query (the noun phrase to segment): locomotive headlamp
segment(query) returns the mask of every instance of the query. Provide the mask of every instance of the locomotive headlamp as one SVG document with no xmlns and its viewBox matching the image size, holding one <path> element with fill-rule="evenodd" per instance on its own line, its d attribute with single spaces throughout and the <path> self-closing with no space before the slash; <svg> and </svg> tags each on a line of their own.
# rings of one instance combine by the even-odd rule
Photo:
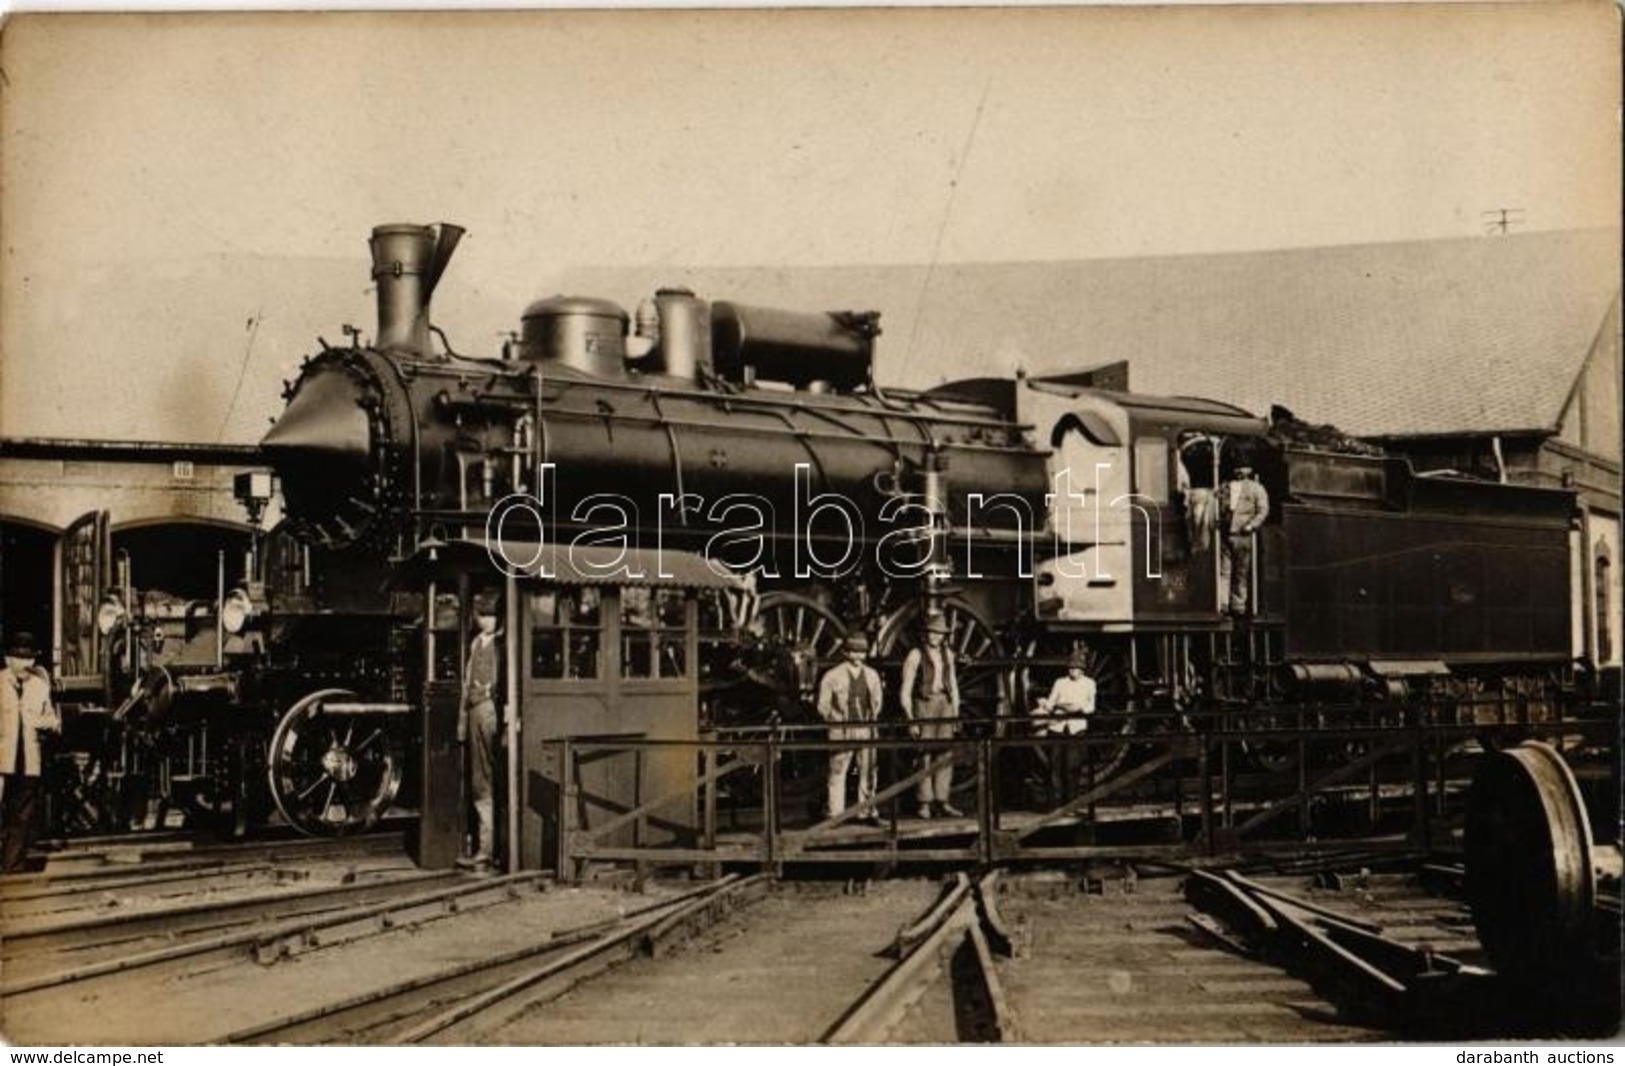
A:
<svg viewBox="0 0 1625 1066">
<path fill-rule="evenodd" d="M 96 617 L 96 626 L 99 633 L 104 636 L 109 635 L 125 623 L 127 616 L 127 610 L 120 595 L 110 591 L 102 599 Z"/>
<path fill-rule="evenodd" d="M 250 524 L 257 526 L 260 522 L 266 507 L 275 494 L 276 484 L 273 474 L 265 470 L 254 470 L 237 474 L 233 481 L 233 496 L 248 512 Z"/>
<path fill-rule="evenodd" d="M 227 595 L 222 606 L 222 623 L 226 631 L 232 634 L 239 634 L 248 622 L 256 613 L 256 607 L 252 597 L 246 589 L 239 587 L 231 590 Z"/>
</svg>

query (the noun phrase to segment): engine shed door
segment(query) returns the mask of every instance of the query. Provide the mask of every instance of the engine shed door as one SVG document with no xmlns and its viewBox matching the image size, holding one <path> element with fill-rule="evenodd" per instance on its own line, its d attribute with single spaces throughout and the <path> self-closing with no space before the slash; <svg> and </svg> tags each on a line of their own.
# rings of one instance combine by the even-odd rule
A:
<svg viewBox="0 0 1625 1066">
<path fill-rule="evenodd" d="M 60 539 L 60 560 L 59 617 L 57 673 L 68 690 L 100 689 L 103 685 L 103 665 L 100 658 L 102 638 L 97 626 L 97 614 L 103 592 L 112 580 L 109 511 L 99 510 L 84 514 L 66 528 Z"/>
</svg>

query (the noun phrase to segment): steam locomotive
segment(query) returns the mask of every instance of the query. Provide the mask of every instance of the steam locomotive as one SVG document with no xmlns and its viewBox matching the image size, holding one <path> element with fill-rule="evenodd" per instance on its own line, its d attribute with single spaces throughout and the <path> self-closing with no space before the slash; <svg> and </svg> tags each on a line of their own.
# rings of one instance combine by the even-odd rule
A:
<svg viewBox="0 0 1625 1066">
<path fill-rule="evenodd" d="M 753 653 L 791 665 L 776 675 L 776 711 L 794 715 L 848 630 L 866 631 L 883 666 L 900 663 L 927 613 L 945 616 L 959 660 L 965 713 L 994 727 L 1029 707 L 1037 688 L 1076 652 L 1089 656 L 1107 728 L 1128 738 L 1148 720 L 1199 712 L 1253 715 L 1303 700 L 1478 706 L 1487 694 L 1537 718 L 1576 683 L 1570 576 L 1573 492 L 1415 474 L 1407 462 L 1345 438 L 1303 434 L 1221 402 L 1114 391 L 1090 373 L 967 379 L 916 392 L 881 387 L 874 374 L 880 315 L 866 310 L 808 314 L 704 300 L 683 288 L 663 288 L 630 313 L 608 300 L 559 295 L 531 303 L 497 356 L 459 356 L 431 321 L 430 304 L 463 231 L 445 224 L 379 226 L 370 236 L 379 325 L 371 343 L 326 344 L 304 361 L 262 449 L 279 482 L 287 520 L 267 537 L 240 612 L 261 632 L 230 699 L 259 706 L 273 800 L 287 820 L 311 832 L 343 832 L 372 821 L 397 793 L 411 740 L 409 631 L 439 609 L 391 587 L 394 564 L 437 544 L 483 538 L 497 567 L 525 563 L 502 555 L 504 540 L 686 550 L 754 580 L 754 595 L 735 642 L 710 666 L 706 713 L 718 729 L 759 721 L 766 705 L 730 683 Z M 1245 614 L 1227 613 L 1214 504 L 1234 469 L 1253 467 L 1273 506 L 1258 536 Z M 353 701 L 394 708 L 391 722 L 311 714 Z"/>
</svg>

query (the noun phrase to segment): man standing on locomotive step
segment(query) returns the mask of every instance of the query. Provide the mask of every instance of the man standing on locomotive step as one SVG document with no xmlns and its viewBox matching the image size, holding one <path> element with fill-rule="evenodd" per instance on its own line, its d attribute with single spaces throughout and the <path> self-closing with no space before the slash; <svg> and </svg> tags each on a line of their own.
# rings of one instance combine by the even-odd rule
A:
<svg viewBox="0 0 1625 1066">
<path fill-rule="evenodd" d="M 878 717 L 883 697 L 883 687 L 879 673 L 865 662 L 870 647 L 867 637 L 860 631 L 845 636 L 843 644 L 844 662 L 832 666 L 819 681 L 817 712 L 828 725 L 829 741 L 870 741 L 875 736 L 872 724 Z M 831 818 L 846 810 L 846 779 L 851 766 L 856 763 L 858 779 L 856 800 L 860 806 L 872 801 L 876 792 L 877 776 L 876 753 L 873 747 L 866 746 L 855 749 L 832 750 L 829 756 L 826 811 Z M 871 809 L 859 815 L 857 821 L 879 823 L 878 811 Z"/>
<path fill-rule="evenodd" d="M 0 794 L 0 808 L 3 812 L 4 846 L 0 872 L 11 873 L 23 869 L 32 828 L 34 807 L 39 790 L 43 760 L 40 739 L 41 732 L 60 732 L 60 717 L 51 702 L 49 674 L 35 665 L 38 653 L 31 634 L 18 631 L 5 647 L 5 671 L 0 677 Z"/>
<path fill-rule="evenodd" d="M 1234 478 L 1223 487 L 1221 499 L 1221 521 L 1224 534 L 1221 546 L 1220 575 L 1220 596 L 1228 595 L 1227 607 L 1230 614 L 1241 615 L 1252 611 L 1251 590 L 1254 556 L 1254 536 L 1269 515 L 1270 508 L 1267 490 L 1256 480 L 1252 467 L 1245 460 L 1235 468 Z"/>
<path fill-rule="evenodd" d="M 950 627 L 942 613 L 932 612 L 923 621 L 924 645 L 911 650 L 905 658 L 902 671 L 901 702 L 904 714 L 911 721 L 910 732 L 917 739 L 951 739 L 955 735 L 960 703 L 953 652 L 944 644 Z M 930 818 L 934 813 L 961 818 L 963 813 L 952 805 L 950 797 L 953 763 L 952 749 L 926 749 L 922 754 L 922 767 L 935 764 L 921 780 L 916 791 L 919 818 Z"/>
<path fill-rule="evenodd" d="M 497 733 L 496 700 L 503 674 L 503 657 L 499 631 L 496 597 L 482 593 L 475 601 L 477 630 L 469 646 L 465 668 L 462 710 L 458 724 L 458 741 L 466 745 L 470 786 L 478 824 L 478 834 L 475 855 L 457 859 L 457 866 L 488 873 L 493 863 L 495 742 Z"/>
</svg>

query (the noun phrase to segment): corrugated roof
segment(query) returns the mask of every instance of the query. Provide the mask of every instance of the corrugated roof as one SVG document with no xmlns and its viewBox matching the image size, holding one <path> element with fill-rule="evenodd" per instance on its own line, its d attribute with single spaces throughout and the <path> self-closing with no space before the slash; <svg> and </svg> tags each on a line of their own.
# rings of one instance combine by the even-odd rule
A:
<svg viewBox="0 0 1625 1066">
<path fill-rule="evenodd" d="M 1274 402 L 1313 422 L 1330 422 L 1359 435 L 1552 429 L 1620 283 L 1618 230 L 1598 229 L 1431 241 L 1155 258 L 898 267 L 674 269 L 614 272 L 615 280 L 637 286 L 681 281 L 708 298 L 734 298 L 808 309 L 877 308 L 885 312 L 877 372 L 884 384 L 923 388 L 958 377 L 1014 372 L 1049 374 L 1126 359 L 1134 391 L 1220 399 L 1263 415 Z"/>
<path fill-rule="evenodd" d="M 739 588 L 741 580 L 697 554 L 667 549 L 659 551 L 591 545 L 504 541 L 498 554 L 489 550 L 484 540 L 458 540 L 421 549 L 400 569 L 395 583 L 404 585 L 464 573 L 488 571 L 491 577 L 502 576 L 496 560 L 500 557 L 527 580 L 540 580 L 559 585 L 622 585 L 687 588 Z"/>
</svg>

